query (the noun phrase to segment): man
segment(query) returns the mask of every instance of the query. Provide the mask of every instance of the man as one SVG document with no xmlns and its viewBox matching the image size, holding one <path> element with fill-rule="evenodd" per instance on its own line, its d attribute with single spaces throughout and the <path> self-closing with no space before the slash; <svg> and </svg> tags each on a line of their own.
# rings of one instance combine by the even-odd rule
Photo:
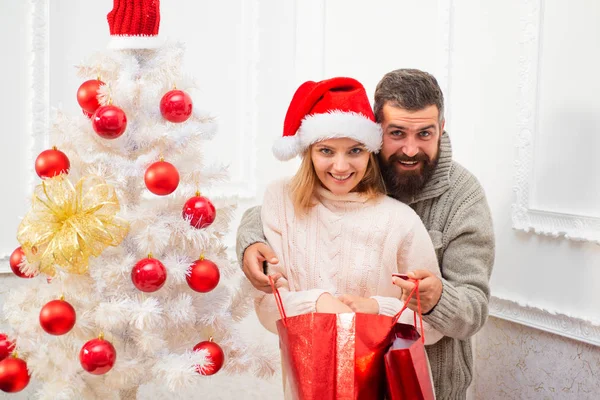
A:
<svg viewBox="0 0 600 400">
<path fill-rule="evenodd" d="M 412 69 L 400 69 L 386 74 L 376 87 L 374 109 L 375 115 L 383 130 L 383 146 L 379 156 L 380 165 L 389 195 L 410 205 L 421 218 L 429 233 L 435 248 L 442 275 L 440 279 L 423 270 L 414 271 L 410 277 L 420 280 L 419 290 L 424 318 L 432 327 L 444 335 L 440 341 L 426 348 L 431 365 L 437 399 L 463 399 L 472 380 L 473 360 L 471 338 L 484 324 L 488 315 L 489 281 L 494 261 L 494 237 L 490 211 L 482 188 L 474 176 L 453 160 L 449 136 L 444 131 L 444 106 L 443 95 L 435 78 L 427 73 Z M 262 262 L 277 263 L 275 255 L 265 243 L 260 217 L 260 207 L 247 210 L 238 231 L 237 250 L 245 274 L 256 288 L 268 292 L 269 282 L 262 270 Z M 413 287 L 413 283 L 395 277 L 393 282 L 403 289 L 403 301 Z M 365 299 L 344 297 L 344 301 L 355 311 L 359 311 Z M 416 303 L 413 299 L 408 307 L 416 311 Z"/>
</svg>

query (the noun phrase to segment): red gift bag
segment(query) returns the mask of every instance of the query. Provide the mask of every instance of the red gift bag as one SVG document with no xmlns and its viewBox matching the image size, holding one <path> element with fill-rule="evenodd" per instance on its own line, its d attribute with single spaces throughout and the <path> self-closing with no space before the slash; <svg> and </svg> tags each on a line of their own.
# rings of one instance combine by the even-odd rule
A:
<svg viewBox="0 0 600 400">
<path fill-rule="evenodd" d="M 300 400 L 383 400 L 386 392 L 384 356 L 390 345 L 395 334 L 397 317 L 356 313 L 335 314 L 323 313 L 314 313 L 287 317 L 277 289 L 271 280 L 271 283 L 281 317 L 277 322 L 283 364 L 289 379 L 292 398 Z"/>
<path fill-rule="evenodd" d="M 418 281 L 415 281 L 415 288 L 410 294 L 402 310 L 398 313 L 397 318 L 406 309 L 408 303 L 416 292 L 421 331 L 421 335 L 417 332 L 416 313 L 414 326 L 400 323 L 395 326 L 392 344 L 385 356 L 385 364 L 388 400 L 431 400 L 435 399 L 428 361 L 424 346 L 425 339 L 424 337 L 420 298 L 418 291 Z"/>
</svg>

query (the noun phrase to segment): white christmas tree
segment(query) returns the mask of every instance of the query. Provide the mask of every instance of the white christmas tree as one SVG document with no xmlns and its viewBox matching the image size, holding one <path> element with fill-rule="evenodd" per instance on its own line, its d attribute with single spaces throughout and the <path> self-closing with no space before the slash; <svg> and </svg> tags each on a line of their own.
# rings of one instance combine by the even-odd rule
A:
<svg viewBox="0 0 600 400">
<path fill-rule="evenodd" d="M 77 69 L 84 80 L 77 97 L 85 112 L 71 117 L 58 111 L 49 136 L 54 147 L 39 155 L 35 169 L 42 178 L 34 193 L 31 208 L 19 227 L 18 238 L 22 247 L 11 260 L 20 275 L 35 276 L 11 291 L 2 311 L 11 330 L 7 337 L 17 344 L 18 358 L 25 360 L 32 380 L 39 382 L 38 399 L 124 399 L 140 397 L 150 387 L 159 387 L 165 398 L 187 397 L 192 393 L 205 399 L 212 389 L 209 375 L 250 371 L 260 377 L 273 374 L 278 357 L 240 331 L 238 324 L 251 308 L 249 296 L 239 288 L 240 269 L 229 258 L 223 241 L 235 207 L 235 199 L 209 199 L 212 185 L 228 176 L 224 166 L 202 166 L 202 146 L 217 132 L 215 118 L 192 105 L 200 93 L 195 82 L 180 71 L 184 47 L 175 42 L 153 48 L 109 50 L 97 54 Z M 0 361 L 0 390 L 18 389 L 19 377 L 4 376 Z M 160 398 L 157 389 L 147 398 Z"/>
</svg>

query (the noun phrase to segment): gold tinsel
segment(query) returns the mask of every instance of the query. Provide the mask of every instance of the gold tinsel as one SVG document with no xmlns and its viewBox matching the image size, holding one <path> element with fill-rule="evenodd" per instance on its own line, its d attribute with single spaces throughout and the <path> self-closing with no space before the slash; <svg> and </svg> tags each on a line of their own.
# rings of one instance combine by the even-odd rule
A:
<svg viewBox="0 0 600 400">
<path fill-rule="evenodd" d="M 100 176 L 88 176 L 81 178 L 74 187 L 65 174 L 45 180 L 34 189 L 32 207 L 19 226 L 17 237 L 29 263 L 39 263 L 39 271 L 53 277 L 57 266 L 70 273 L 81 274 L 87 272 L 89 256 L 99 256 L 107 246 L 118 246 L 128 233 L 128 222 L 116 216 L 120 207 L 114 188 L 108 184 Z"/>
</svg>

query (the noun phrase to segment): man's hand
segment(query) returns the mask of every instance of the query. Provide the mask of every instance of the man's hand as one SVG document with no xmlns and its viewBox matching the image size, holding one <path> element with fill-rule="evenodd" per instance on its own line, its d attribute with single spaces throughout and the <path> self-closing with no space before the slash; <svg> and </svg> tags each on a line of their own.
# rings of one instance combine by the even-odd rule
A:
<svg viewBox="0 0 600 400">
<path fill-rule="evenodd" d="M 316 303 L 316 312 L 321 313 L 332 313 L 336 314 L 343 313 L 351 313 L 352 311 L 350 308 L 329 293 L 324 293 L 320 295 Z"/>
<path fill-rule="evenodd" d="M 247 278 L 255 288 L 266 293 L 272 293 L 272 291 L 268 277 L 263 270 L 263 262 L 266 261 L 271 264 L 277 264 L 278 260 L 274 252 L 268 245 L 259 242 L 248 246 L 244 252 L 242 270 Z M 277 281 L 282 275 L 279 273 L 272 275 L 274 281 Z"/>
<path fill-rule="evenodd" d="M 442 294 L 442 283 L 440 279 L 431 272 L 426 270 L 415 270 L 407 273 L 408 277 L 412 279 L 419 280 L 419 291 L 421 303 L 421 312 L 425 314 L 432 310 L 437 305 Z M 402 295 L 401 300 L 406 303 L 408 296 L 415 286 L 414 282 L 396 277 L 392 277 L 393 284 L 402 288 Z M 413 296 L 408 305 L 408 308 L 417 313 L 418 311 L 416 296 Z"/>
<path fill-rule="evenodd" d="M 352 310 L 352 312 L 358 313 L 375 314 L 379 314 L 379 303 L 374 299 L 370 298 L 366 298 L 352 295 L 345 294 L 338 297 L 338 299 Z"/>
</svg>

